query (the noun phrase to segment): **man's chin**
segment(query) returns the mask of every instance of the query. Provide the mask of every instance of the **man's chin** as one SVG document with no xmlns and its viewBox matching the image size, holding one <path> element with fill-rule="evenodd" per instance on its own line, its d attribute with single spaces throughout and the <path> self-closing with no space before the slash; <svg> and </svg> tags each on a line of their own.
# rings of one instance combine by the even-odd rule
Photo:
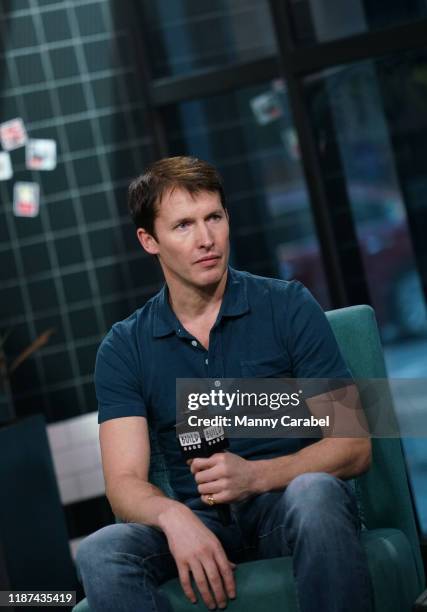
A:
<svg viewBox="0 0 427 612">
<path fill-rule="evenodd" d="M 194 277 L 195 284 L 199 286 L 208 286 L 217 285 L 222 279 L 226 270 L 226 266 L 222 264 L 211 268 L 198 270 Z"/>
</svg>

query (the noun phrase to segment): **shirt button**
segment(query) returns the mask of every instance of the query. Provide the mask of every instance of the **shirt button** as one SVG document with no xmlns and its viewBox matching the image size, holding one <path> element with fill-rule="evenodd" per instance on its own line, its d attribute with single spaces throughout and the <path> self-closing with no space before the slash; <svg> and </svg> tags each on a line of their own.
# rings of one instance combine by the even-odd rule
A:
<svg viewBox="0 0 427 612">
<path fill-rule="evenodd" d="M 205 364 L 208 365 L 208 360 L 206 357 L 205 362 Z"/>
<path fill-rule="evenodd" d="M 190 343 L 195 347 L 197 346 L 197 342 L 198 341 L 194 340 Z"/>
</svg>

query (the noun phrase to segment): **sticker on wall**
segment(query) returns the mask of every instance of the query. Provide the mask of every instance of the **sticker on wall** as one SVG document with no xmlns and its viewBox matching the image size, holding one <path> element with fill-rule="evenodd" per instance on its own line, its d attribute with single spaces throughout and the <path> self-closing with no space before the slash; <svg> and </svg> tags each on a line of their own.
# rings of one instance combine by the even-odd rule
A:
<svg viewBox="0 0 427 612">
<path fill-rule="evenodd" d="M 286 151 L 289 157 L 294 161 L 300 161 L 300 152 L 299 143 L 296 131 L 293 127 L 281 131 L 280 135 Z"/>
<path fill-rule="evenodd" d="M 16 149 L 25 145 L 27 141 L 27 133 L 22 118 L 15 118 L 0 125 L 0 138 L 3 149 L 9 151 Z"/>
<path fill-rule="evenodd" d="M 10 179 L 13 175 L 12 165 L 9 153 L 5 152 L 0 152 L 0 180 L 6 180 Z"/>
<path fill-rule="evenodd" d="M 57 164 L 56 141 L 48 139 L 30 139 L 27 144 L 26 149 L 26 168 L 33 170 L 54 170 Z"/>
<path fill-rule="evenodd" d="M 274 92 L 267 92 L 254 97 L 250 100 L 250 104 L 258 124 L 262 125 L 266 125 L 282 116 L 283 110 L 278 94 Z"/>
<path fill-rule="evenodd" d="M 26 182 L 17 182 L 14 186 L 13 209 L 15 215 L 21 217 L 34 217 L 38 215 L 39 211 L 39 196 L 40 192 L 38 183 Z"/>
</svg>

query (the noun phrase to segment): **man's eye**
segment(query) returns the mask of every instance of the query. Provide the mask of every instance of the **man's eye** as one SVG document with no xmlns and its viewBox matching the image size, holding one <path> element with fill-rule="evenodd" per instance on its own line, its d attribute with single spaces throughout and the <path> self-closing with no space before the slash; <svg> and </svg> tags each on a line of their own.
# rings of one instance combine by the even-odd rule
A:
<svg viewBox="0 0 427 612">
<path fill-rule="evenodd" d="M 181 222 L 175 226 L 175 229 L 184 229 L 188 227 L 189 223 L 190 222 Z"/>
<path fill-rule="evenodd" d="M 217 213 L 211 215 L 211 218 L 215 220 L 218 220 L 222 218 L 222 215 Z"/>
</svg>

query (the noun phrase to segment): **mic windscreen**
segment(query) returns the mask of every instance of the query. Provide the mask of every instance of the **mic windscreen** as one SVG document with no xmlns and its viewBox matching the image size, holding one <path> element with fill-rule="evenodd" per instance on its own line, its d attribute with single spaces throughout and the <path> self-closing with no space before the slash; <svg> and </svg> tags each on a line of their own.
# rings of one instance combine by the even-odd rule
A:
<svg viewBox="0 0 427 612">
<path fill-rule="evenodd" d="M 186 460 L 201 457 L 205 458 L 209 457 L 215 453 L 223 451 L 229 447 L 229 443 L 225 435 L 224 428 L 220 425 L 209 425 L 205 427 L 203 425 L 192 427 L 184 420 L 176 425 L 176 432 L 182 455 Z M 229 504 L 216 504 L 215 507 L 222 524 L 227 527 L 231 522 L 231 514 Z"/>
<path fill-rule="evenodd" d="M 178 440 L 182 454 L 185 459 L 189 459 L 199 457 L 208 457 L 217 452 L 224 451 L 230 446 L 222 426 L 194 427 L 190 427 L 186 421 L 181 421 L 176 427 Z"/>
</svg>

